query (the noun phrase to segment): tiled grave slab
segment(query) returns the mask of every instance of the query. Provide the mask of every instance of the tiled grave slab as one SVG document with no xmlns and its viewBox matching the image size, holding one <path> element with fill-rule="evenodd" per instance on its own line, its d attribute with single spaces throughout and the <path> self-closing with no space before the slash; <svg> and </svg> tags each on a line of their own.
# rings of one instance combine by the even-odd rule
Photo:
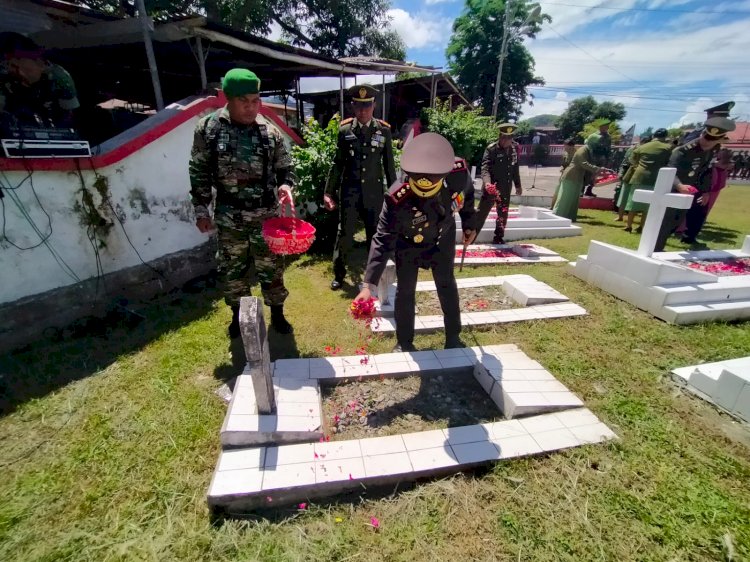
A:
<svg viewBox="0 0 750 562">
<path fill-rule="evenodd" d="M 458 289 L 498 286 L 513 300 L 524 307 L 518 309 L 496 310 L 462 313 L 462 326 L 485 325 L 532 320 L 586 315 L 587 311 L 574 303 L 570 303 L 568 298 L 550 286 L 527 275 L 520 274 L 516 275 L 477 277 L 457 279 Z M 378 304 L 377 308 L 381 317 L 371 325 L 372 332 L 395 332 L 395 321 L 393 317 L 396 285 L 389 286 L 388 304 Z M 428 315 L 415 317 L 415 332 L 420 333 L 430 333 L 444 328 L 442 315 Z M 434 281 L 421 281 L 417 283 L 416 291 L 436 291 Z"/>
<path fill-rule="evenodd" d="M 750 257 L 750 236 L 746 236 L 742 249 L 669 252 L 657 252 L 648 257 L 635 251 L 596 241 L 590 243 L 588 255 L 580 256 L 576 262 L 569 265 L 570 271 L 579 278 L 667 322 L 677 324 L 691 324 L 696 322 L 741 320 L 750 318 L 750 275 L 719 276 L 680 265 L 681 261 L 692 259 L 703 260 Z"/>
<path fill-rule="evenodd" d="M 575 225 L 568 219 L 554 215 L 550 209 L 528 206 L 521 206 L 516 209 L 510 209 L 504 237 L 505 241 L 512 241 L 524 239 L 571 237 L 581 235 L 582 231 L 581 227 Z M 493 211 L 488 217 L 477 236 L 476 243 L 489 243 L 493 240 L 496 216 Z M 457 213 L 456 217 L 457 225 L 457 243 L 461 242 L 462 233 L 460 217 Z"/>
<path fill-rule="evenodd" d="M 278 411 L 274 416 L 257 415 L 251 379 L 245 374 L 238 378 L 221 433 L 221 441 L 224 448 L 235 448 L 277 443 L 295 443 L 318 440 L 322 437 L 319 383 L 336 383 L 349 380 L 386 377 L 393 378 L 413 375 L 432 376 L 449 372 L 472 374 L 497 406 L 500 414 L 508 418 L 581 406 L 582 402 L 539 363 L 526 355 L 514 344 L 455 349 L 376 355 L 368 357 L 367 365 L 361 365 L 362 356 L 347 356 L 313 359 L 295 359 L 281 360 L 272 365 L 274 387 Z M 394 442 L 384 449 L 394 453 L 406 451 L 399 445 L 403 440 Z M 429 435 L 421 434 L 419 439 L 428 439 Z"/>
<path fill-rule="evenodd" d="M 222 452 L 208 491 L 208 506 L 218 515 L 239 515 L 259 508 L 312 500 L 377 485 L 385 485 L 426 477 L 453 473 L 488 463 L 512 458 L 553 452 L 558 450 L 615 439 L 616 435 L 591 412 L 583 407 L 573 410 L 510 421 L 504 421 L 389 437 L 299 445 L 286 445 Z"/>
<path fill-rule="evenodd" d="M 299 365 L 300 370 L 284 370 L 285 366 L 282 362 L 282 369 L 278 374 L 284 377 L 273 377 L 277 410 L 275 415 L 259 415 L 257 409 L 251 377 L 246 372 L 238 377 L 220 434 L 222 447 L 242 447 L 274 443 L 291 443 L 311 440 L 322 436 L 321 412 L 322 408 L 319 387 L 316 380 L 309 379 L 309 364 L 305 363 Z M 301 373 L 307 373 L 306 378 L 302 380 Z"/>
<path fill-rule="evenodd" d="M 463 266 L 472 266 L 499 264 L 525 264 L 559 262 L 567 262 L 567 260 L 551 250 L 534 244 L 471 244 L 467 250 L 467 256 L 463 261 Z M 507 253 L 511 252 L 515 255 L 505 257 L 501 256 L 481 255 L 482 252 L 486 253 L 497 250 Z M 459 252 L 464 249 L 459 244 L 455 261 L 456 266 L 462 262 Z M 473 253 L 480 253 L 480 255 L 470 255 Z"/>
<path fill-rule="evenodd" d="M 687 389 L 704 399 L 713 403 L 734 417 L 750 423 L 750 356 L 741 358 L 674 369 L 672 378 L 685 385 Z"/>
</svg>

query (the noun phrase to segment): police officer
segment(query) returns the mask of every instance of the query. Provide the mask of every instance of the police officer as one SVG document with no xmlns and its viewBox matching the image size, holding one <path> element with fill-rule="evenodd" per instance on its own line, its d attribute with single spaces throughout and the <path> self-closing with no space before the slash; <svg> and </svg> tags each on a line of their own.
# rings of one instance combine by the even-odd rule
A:
<svg viewBox="0 0 750 562">
<path fill-rule="evenodd" d="M 712 117 L 705 122 L 700 137 L 674 149 L 669 160 L 668 167 L 677 168 L 672 191 L 687 194 L 694 194 L 694 200 L 690 209 L 686 211 L 682 209 L 667 209 L 655 247 L 655 251 L 663 251 L 667 238 L 677 227 L 686 218 L 686 231 L 682 239 L 683 243 L 692 244 L 696 242 L 696 236 L 701 229 L 707 215 L 712 176 L 710 166 L 726 133 L 735 130 L 735 122 L 725 117 Z M 698 189 L 696 194 L 692 188 Z"/>
<path fill-rule="evenodd" d="M 333 258 L 334 279 L 331 284 L 331 289 L 336 290 L 341 288 L 344 280 L 348 255 L 352 245 L 358 216 L 364 222 L 368 251 L 377 226 L 378 216 L 383 204 L 384 190 L 383 173 L 389 187 L 396 179 L 390 125 L 384 121 L 373 118 L 376 90 L 368 85 L 356 85 L 348 89 L 355 117 L 343 120 L 339 129 L 336 155 L 325 186 L 324 202 L 325 208 L 332 211 L 338 206 L 340 210 L 338 231 Z"/>
<path fill-rule="evenodd" d="M 496 206 L 497 216 L 493 239 L 493 244 L 504 244 L 504 234 L 508 216 L 512 186 L 515 186 L 516 195 L 522 195 L 519 161 L 519 145 L 513 140 L 513 136 L 518 126 L 510 123 L 502 123 L 499 128 L 500 132 L 498 140 L 487 147 L 483 156 L 481 170 L 483 189 L 476 220 L 477 228 L 481 229 L 492 207 Z M 491 183 L 495 186 L 496 194 L 486 191 Z"/>
<path fill-rule="evenodd" d="M 250 295 L 251 280 L 250 273 L 254 264 L 265 304 L 271 308 L 271 325 L 279 333 L 290 333 L 294 331 L 283 315 L 283 304 L 288 294 L 283 278 L 283 264 L 280 257 L 272 254 L 262 237 L 262 223 L 277 214 L 278 205 L 293 205 L 292 188 L 294 181 L 291 159 L 278 130 L 258 121 L 257 117 L 261 107 L 259 77 L 247 69 L 238 68 L 228 71 L 221 84 L 227 99 L 225 107 L 201 119 L 197 124 L 189 167 L 192 199 L 195 210 L 197 226 L 202 233 L 218 228 L 219 251 L 217 256 L 220 276 L 223 282 L 226 302 L 233 308 L 233 318 L 229 329 L 231 338 L 239 336 L 238 314 L 240 297 Z M 216 190 L 213 222 L 207 208 L 212 201 L 212 187 Z"/>
<path fill-rule="evenodd" d="M 369 299 L 386 266 L 387 260 L 395 252 L 397 283 L 395 310 L 397 344 L 393 351 L 415 351 L 414 342 L 415 296 L 419 268 L 431 269 L 444 316 L 446 348 L 465 347 L 459 337 L 461 326 L 458 292 L 454 272 L 456 233 L 455 211 L 460 211 L 465 243 L 470 243 L 475 238 L 473 202 L 461 200 L 473 187 L 464 161 L 455 159 L 452 147 L 445 138 L 435 133 L 423 133 L 407 143 L 402 154 L 401 167 L 409 175 L 404 183 L 397 182 L 388 190 L 371 248 L 364 278 L 365 285 L 355 300 Z"/>
</svg>

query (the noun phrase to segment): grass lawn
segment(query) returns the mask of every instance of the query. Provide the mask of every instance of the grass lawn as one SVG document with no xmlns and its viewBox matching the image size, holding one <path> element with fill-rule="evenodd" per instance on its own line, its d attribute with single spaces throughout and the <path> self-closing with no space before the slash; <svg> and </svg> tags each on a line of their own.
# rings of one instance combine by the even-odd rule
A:
<svg viewBox="0 0 750 562">
<path fill-rule="evenodd" d="M 670 326 L 568 274 L 563 264 L 466 268 L 461 277 L 525 272 L 547 283 L 590 311 L 588 317 L 528 322 L 464 332 L 468 345 L 514 343 L 578 394 L 593 411 L 622 437 L 619 442 L 497 464 L 484 471 L 309 506 L 306 511 L 278 510 L 250 520 L 211 524 L 204 497 L 219 450 L 218 432 L 227 407 L 213 392 L 232 371 L 225 328 L 230 314 L 214 290 L 180 295 L 141 310 L 148 319 L 133 328 L 115 327 L 107 333 L 34 346 L 0 359 L 0 396 L 9 412 L 0 419 L 0 561 L 116 560 L 300 560 L 451 560 L 573 560 L 750 560 L 750 439 L 746 430 L 698 400 L 675 389 L 667 374 L 673 367 L 750 355 L 750 323 Z M 296 330 L 294 338 L 271 335 L 273 357 L 324 356 L 326 345 L 340 345 L 344 354 L 352 354 L 360 339 L 346 309 L 356 290 L 332 293 L 329 257 L 305 256 L 289 265 L 287 313 Z M 738 248 L 750 230 L 750 186 L 733 186 L 723 191 L 701 238 L 712 248 Z M 590 238 L 636 248 L 639 235 L 625 233 L 609 211 L 582 211 L 583 237 L 536 241 L 570 259 L 586 252 Z M 373 339 L 371 352 L 387 352 L 395 344 L 392 336 Z M 417 336 L 419 348 L 442 347 L 441 335 Z M 373 515 L 381 521 L 378 533 L 368 524 Z M 683 247 L 671 241 L 667 249 Z"/>
</svg>

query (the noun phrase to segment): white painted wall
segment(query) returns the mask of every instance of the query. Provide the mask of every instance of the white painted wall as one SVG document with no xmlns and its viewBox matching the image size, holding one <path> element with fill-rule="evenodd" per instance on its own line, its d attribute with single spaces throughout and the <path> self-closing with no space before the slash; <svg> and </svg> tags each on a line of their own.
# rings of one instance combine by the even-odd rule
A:
<svg viewBox="0 0 750 562">
<path fill-rule="evenodd" d="M 188 163 L 194 128 L 199 117 L 196 116 L 112 166 L 97 171 L 108 178 L 112 202 L 133 244 L 146 262 L 167 254 L 195 247 L 206 241 L 207 236 L 197 230 L 189 197 Z M 43 234 L 49 234 L 50 230 L 43 208 L 51 217 L 51 234 L 48 241 L 82 281 L 96 276 L 95 254 L 74 207 L 81 198 L 81 182 L 77 172 L 35 171 L 29 179 L 26 172 L 0 172 L 0 178 L 4 186 L 19 187 L 14 191 Z M 56 261 L 48 248 L 43 245 L 31 250 L 21 251 L 11 246 L 6 240 L 0 239 L 0 303 L 5 303 L 75 283 Z M 141 263 L 135 251 L 130 246 L 116 219 L 100 253 L 104 274 Z M 4 198 L 5 210 L 5 235 L 21 248 L 36 245 L 40 240 L 9 196 Z M 83 175 L 86 185 L 93 193 L 94 172 L 84 170 Z M 32 180 L 39 202 L 32 190 Z"/>
</svg>

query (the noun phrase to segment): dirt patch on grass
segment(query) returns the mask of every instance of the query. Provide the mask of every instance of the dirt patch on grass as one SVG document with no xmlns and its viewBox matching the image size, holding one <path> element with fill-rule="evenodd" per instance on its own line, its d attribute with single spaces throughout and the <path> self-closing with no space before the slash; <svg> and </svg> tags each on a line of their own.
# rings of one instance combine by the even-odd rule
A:
<svg viewBox="0 0 750 562">
<path fill-rule="evenodd" d="M 501 286 L 494 286 L 478 287 L 459 289 L 460 308 L 461 312 L 479 312 L 487 310 L 497 310 L 515 308 L 520 306 L 506 295 Z M 416 301 L 417 315 L 441 315 L 442 311 L 436 291 L 419 291 L 416 295 Z"/>
<path fill-rule="evenodd" d="M 352 439 L 390 435 L 482 423 L 502 419 L 502 414 L 476 380 L 471 374 L 444 374 L 432 377 L 413 376 L 395 379 L 377 379 L 350 383 L 323 388 L 324 432 L 335 440 Z"/>
</svg>

